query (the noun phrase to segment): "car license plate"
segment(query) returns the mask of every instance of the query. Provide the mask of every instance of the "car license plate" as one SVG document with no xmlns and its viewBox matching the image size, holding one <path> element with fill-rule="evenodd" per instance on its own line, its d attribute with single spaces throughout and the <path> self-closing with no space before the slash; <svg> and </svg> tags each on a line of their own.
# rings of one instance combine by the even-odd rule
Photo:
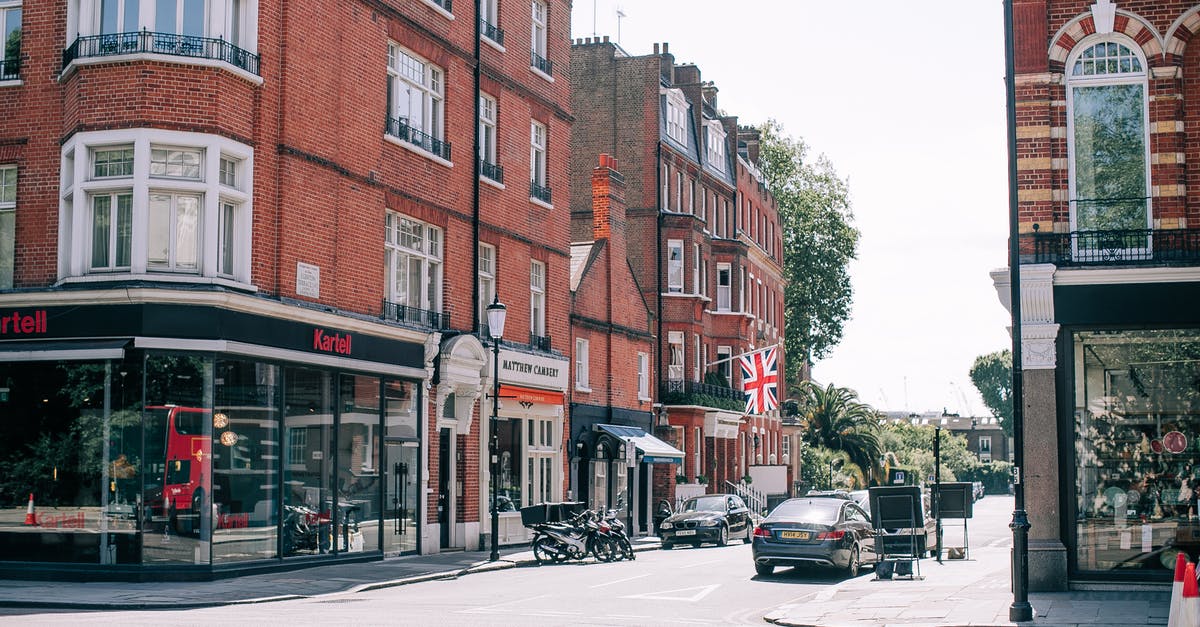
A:
<svg viewBox="0 0 1200 627">
<path fill-rule="evenodd" d="M 810 532 L 804 531 L 781 531 L 779 536 L 783 539 L 795 539 L 806 540 L 810 538 Z"/>
<path fill-rule="evenodd" d="M 696 530 L 678 530 L 675 535 L 680 536 L 692 536 L 696 534 Z"/>
</svg>

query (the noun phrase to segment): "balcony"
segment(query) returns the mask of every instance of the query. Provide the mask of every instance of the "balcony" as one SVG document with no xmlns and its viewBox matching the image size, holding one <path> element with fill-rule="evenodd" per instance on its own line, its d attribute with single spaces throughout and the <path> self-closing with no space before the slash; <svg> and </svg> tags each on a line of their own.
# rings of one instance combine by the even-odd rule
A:
<svg viewBox="0 0 1200 627">
<path fill-rule="evenodd" d="M 389 118 L 387 122 L 387 133 L 447 161 L 451 161 L 451 143 L 437 138 L 419 130 L 410 127 L 406 118 Z"/>
<path fill-rule="evenodd" d="M 441 331 L 446 331 L 450 329 L 450 317 L 448 313 L 430 311 L 387 301 L 383 301 L 383 318 L 388 321 L 401 322 Z"/>
<path fill-rule="evenodd" d="M 147 53 L 223 61 L 259 77 L 260 56 L 249 52 L 221 39 L 145 31 L 96 35 L 80 36 L 63 52 L 63 67 L 67 66 L 76 59 Z"/>
<path fill-rule="evenodd" d="M 675 380 L 660 381 L 660 399 L 663 405 L 695 405 L 742 412 L 745 408 L 744 394 L 729 387 L 692 381 Z"/>
<path fill-rule="evenodd" d="M 484 19 L 480 19 L 480 30 L 482 35 L 499 45 L 504 46 L 504 30 L 488 22 Z"/>
<path fill-rule="evenodd" d="M 542 352 L 551 352 L 552 347 L 551 338 L 550 336 L 542 336 L 531 334 L 530 337 L 530 346 L 535 350 Z"/>
<path fill-rule="evenodd" d="M 1020 235 L 1021 263 L 1050 263 L 1061 267 L 1135 265 L 1140 266 L 1177 266 L 1200 265 L 1200 229 L 1127 229 L 1102 231 L 1075 231 L 1067 233 L 1033 233 Z"/>
<path fill-rule="evenodd" d="M 551 190 L 549 186 L 540 185 L 535 182 L 530 182 L 530 197 L 547 204 L 551 204 Z"/>
<path fill-rule="evenodd" d="M 0 60 L 0 81 L 18 80 L 19 76 L 19 68 L 20 70 L 19 56 L 13 58 Z"/>
<path fill-rule="evenodd" d="M 531 51 L 531 66 L 541 72 L 548 76 L 552 76 L 553 62 L 539 55 L 537 52 Z"/>
<path fill-rule="evenodd" d="M 501 166 L 482 159 L 478 159 L 479 174 L 484 177 L 497 183 L 503 185 L 504 181 L 504 168 Z"/>
</svg>

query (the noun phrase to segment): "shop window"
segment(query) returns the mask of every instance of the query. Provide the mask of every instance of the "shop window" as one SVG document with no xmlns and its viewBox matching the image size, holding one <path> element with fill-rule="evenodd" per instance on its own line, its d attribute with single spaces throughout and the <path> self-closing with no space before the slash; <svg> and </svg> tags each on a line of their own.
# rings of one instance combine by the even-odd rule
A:
<svg viewBox="0 0 1200 627">
<path fill-rule="evenodd" d="M 1197 521 L 1197 494 L 1200 490 L 1200 456 L 1194 438 L 1200 431 L 1200 398 L 1195 391 L 1200 375 L 1200 331 L 1190 330 L 1166 330 L 1082 332 L 1073 333 L 1074 381 L 1074 420 L 1075 558 L 1079 571 L 1158 571 L 1168 576 L 1175 563 L 1173 547 L 1194 542 L 1192 538 L 1200 537 L 1200 525 Z"/>
<path fill-rule="evenodd" d="M 497 425 L 499 458 L 499 476 L 497 480 L 497 495 L 498 511 L 514 511 L 523 505 L 522 494 L 522 429 L 523 421 L 518 419 L 501 419 Z"/>
<path fill-rule="evenodd" d="M 284 398 L 283 429 L 289 445 L 283 464 L 283 485 L 282 540 L 283 556 L 327 554 L 334 552 L 333 535 L 335 495 L 332 483 L 334 458 L 333 441 L 334 434 L 333 375 L 328 372 L 289 366 L 284 372 Z"/>
</svg>

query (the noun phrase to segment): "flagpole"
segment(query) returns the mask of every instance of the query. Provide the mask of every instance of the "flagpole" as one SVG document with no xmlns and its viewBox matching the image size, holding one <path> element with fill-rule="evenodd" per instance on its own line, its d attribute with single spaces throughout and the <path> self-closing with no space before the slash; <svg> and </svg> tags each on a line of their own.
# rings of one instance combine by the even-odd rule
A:
<svg viewBox="0 0 1200 627">
<path fill-rule="evenodd" d="M 753 350 L 740 354 L 706 363 L 707 366 L 711 366 L 729 361 L 733 361 L 749 355 L 777 348 L 782 347 L 784 343 L 778 343 L 776 344 Z"/>
</svg>

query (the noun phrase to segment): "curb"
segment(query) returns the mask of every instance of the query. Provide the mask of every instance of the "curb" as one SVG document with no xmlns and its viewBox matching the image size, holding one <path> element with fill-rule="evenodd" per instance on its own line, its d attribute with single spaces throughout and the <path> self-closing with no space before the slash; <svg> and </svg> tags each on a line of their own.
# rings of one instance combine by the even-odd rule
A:
<svg viewBox="0 0 1200 627">
<path fill-rule="evenodd" d="M 0 600 L 0 608 L 87 610 L 144 610 L 197 609 L 269 603 L 273 602 L 316 598 L 339 595 L 353 594 L 431 581 L 454 579 L 470 574 L 495 571 L 521 567 L 540 566 L 535 559 L 511 560 L 502 559 L 496 562 L 484 561 L 462 569 L 423 574 L 394 580 L 356 585 L 341 591 L 310 595 L 292 594 L 226 601 L 123 602 L 117 601 L 106 603 L 61 601 L 24 601 Z M 660 545 L 654 543 L 634 544 L 634 553 L 660 549 Z"/>
</svg>

